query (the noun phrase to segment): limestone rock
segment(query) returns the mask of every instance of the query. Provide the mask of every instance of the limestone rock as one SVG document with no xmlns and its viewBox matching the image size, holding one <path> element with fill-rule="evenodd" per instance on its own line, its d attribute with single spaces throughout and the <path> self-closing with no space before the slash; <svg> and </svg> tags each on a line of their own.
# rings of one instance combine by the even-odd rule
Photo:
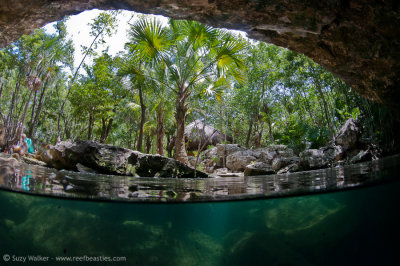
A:
<svg viewBox="0 0 400 266">
<path fill-rule="evenodd" d="M 292 164 L 291 164 L 281 169 L 276 173 L 279 174 L 284 174 L 288 173 L 297 172 L 299 169 L 299 165 L 296 163 Z"/>
<path fill-rule="evenodd" d="M 368 150 L 361 150 L 358 154 L 353 157 L 352 158 L 350 162 L 353 163 L 357 163 L 367 161 L 372 159 L 372 155 L 370 151 Z"/>
<path fill-rule="evenodd" d="M 244 176 L 249 176 L 268 175 L 275 174 L 275 172 L 272 168 L 271 165 L 261 162 L 256 162 L 246 166 L 244 172 Z"/>
<path fill-rule="evenodd" d="M 217 147 L 213 147 L 213 148 L 205 150 L 201 155 L 203 159 L 215 159 L 217 155 Z"/>
<path fill-rule="evenodd" d="M 221 158 L 223 158 L 225 154 L 225 156 L 229 156 L 229 155 L 238 151 L 242 151 L 246 150 L 246 149 L 237 144 L 217 144 L 216 149 L 217 147 L 217 155 Z"/>
<path fill-rule="evenodd" d="M 346 122 L 342 127 L 337 134 L 335 138 L 335 142 L 336 144 L 341 146 L 346 150 L 356 147 L 359 138 L 360 132 L 357 126 L 355 121 L 351 118 L 346 121 Z"/>
<path fill-rule="evenodd" d="M 331 162 L 331 157 L 326 154 L 323 149 L 309 149 L 300 153 L 300 164 L 303 168 L 307 170 L 310 169 L 318 169 L 328 167 L 330 162 Z"/>
<path fill-rule="evenodd" d="M 277 157 L 273 160 L 272 165 L 272 169 L 275 169 L 273 170 L 278 171 L 283 168 L 289 165 L 293 164 L 297 164 L 300 162 L 300 158 L 296 156 L 292 156 L 290 157 Z"/>
<path fill-rule="evenodd" d="M 265 148 L 260 148 L 258 149 L 252 150 L 253 154 L 253 156 L 257 158 L 257 161 L 260 161 L 268 164 L 272 164 L 272 160 L 277 156 L 279 151 L 273 150 L 275 149 Z"/>
<path fill-rule="evenodd" d="M 256 162 L 256 157 L 254 157 L 252 151 L 250 150 L 247 150 L 243 151 L 238 151 L 231 154 L 226 158 L 226 167 L 231 170 L 234 171 L 244 171 L 247 165 L 248 165 L 252 162 Z"/>
<path fill-rule="evenodd" d="M 36 160 L 36 159 L 23 156 L 22 155 L 21 160 L 24 162 L 28 164 L 34 165 L 45 166 L 47 166 L 45 165 L 47 164 L 42 161 Z"/>
<path fill-rule="evenodd" d="M 129 175 L 147 177 L 167 177 L 190 178 L 195 176 L 195 172 L 193 168 L 187 166 L 173 159 L 157 155 L 143 154 L 139 152 L 127 149 L 99 143 L 91 141 L 79 141 L 75 142 L 63 141 L 58 143 L 54 146 L 50 146 L 47 157 L 44 159 L 49 165 L 58 169 L 77 170 L 78 163 L 86 167 L 88 167 L 100 173 L 119 175 Z M 195 177 L 208 177 L 207 174 L 197 171 Z"/>
</svg>

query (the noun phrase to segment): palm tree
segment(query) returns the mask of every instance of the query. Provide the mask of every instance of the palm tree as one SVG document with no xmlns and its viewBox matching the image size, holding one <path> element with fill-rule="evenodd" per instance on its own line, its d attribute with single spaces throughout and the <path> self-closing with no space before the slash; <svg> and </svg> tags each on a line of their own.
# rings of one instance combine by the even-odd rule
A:
<svg viewBox="0 0 400 266">
<path fill-rule="evenodd" d="M 220 78 L 226 76 L 233 76 L 240 80 L 243 64 L 240 51 L 244 48 L 245 43 L 236 39 L 226 31 L 212 28 L 197 22 L 169 20 L 169 27 L 165 27 L 155 19 L 141 19 L 132 26 L 130 31 L 131 41 L 131 52 L 136 54 L 150 67 L 158 67 L 165 71 L 167 79 L 158 79 L 149 75 L 145 76 L 154 80 L 158 83 L 171 90 L 175 95 L 175 117 L 177 129 L 174 158 L 186 164 L 187 158 L 184 135 L 188 104 L 188 98 L 206 84 L 212 85 Z"/>
</svg>

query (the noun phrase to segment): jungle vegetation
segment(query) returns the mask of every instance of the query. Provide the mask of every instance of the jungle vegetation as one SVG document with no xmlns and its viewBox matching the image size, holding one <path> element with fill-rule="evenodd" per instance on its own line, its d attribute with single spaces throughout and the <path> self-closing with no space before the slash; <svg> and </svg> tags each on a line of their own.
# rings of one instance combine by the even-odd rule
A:
<svg viewBox="0 0 400 266">
<path fill-rule="evenodd" d="M 142 16 L 130 25 L 129 40 L 123 52 L 113 57 L 106 49 L 99 53 L 95 52 L 95 48 L 104 41 L 104 37 L 112 35 L 116 27 L 116 12 L 103 12 L 91 22 L 91 45 L 83 48 L 84 57 L 78 67 L 74 68 L 74 48 L 66 33 L 65 20 L 56 24 L 57 34 L 48 34 L 42 29 L 36 30 L 32 35 L 24 36 L 8 47 L 0 50 L 0 122 L 4 128 L 2 148 L 9 146 L 17 140 L 23 131 L 37 143 L 54 143 L 58 140 L 73 139 L 88 139 L 137 150 L 142 152 L 166 155 L 166 146 L 175 135 L 174 157 L 183 162 L 187 156 L 183 134 L 187 123 L 198 119 L 232 137 L 233 142 L 248 147 L 258 148 L 273 144 L 284 144 L 297 150 L 320 147 L 327 144 L 346 120 L 351 117 L 361 120 L 371 141 L 391 145 L 392 136 L 384 130 L 391 114 L 388 110 L 359 96 L 341 80 L 305 56 L 270 44 L 252 41 L 226 30 L 213 28 L 197 22 L 169 20 L 166 25 L 154 18 Z M 87 63 L 86 58 L 92 58 L 92 63 Z"/>
</svg>

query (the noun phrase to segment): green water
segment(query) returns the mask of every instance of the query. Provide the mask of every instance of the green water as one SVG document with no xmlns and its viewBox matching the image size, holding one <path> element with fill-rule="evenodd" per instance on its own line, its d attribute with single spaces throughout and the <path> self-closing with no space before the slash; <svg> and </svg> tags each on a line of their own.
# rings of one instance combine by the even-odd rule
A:
<svg viewBox="0 0 400 266">
<path fill-rule="evenodd" d="M 186 265 L 398 265 L 399 259 L 398 245 L 400 233 L 399 224 L 399 202 L 400 181 L 388 184 L 340 192 L 275 199 L 213 203 L 159 204 L 95 202 L 50 198 L 0 191 L 0 265 L 12 265 L 23 264 L 12 260 L 30 255 L 39 255 L 50 260 L 39 264 L 44 265 Z M 93 260 L 100 260 L 100 256 L 107 257 L 125 257 L 127 261 L 113 262 L 86 262 L 64 263 L 55 261 L 57 256 L 86 256 L 96 256 Z M 9 262 L 4 261 L 4 254 L 9 254 Z"/>
</svg>

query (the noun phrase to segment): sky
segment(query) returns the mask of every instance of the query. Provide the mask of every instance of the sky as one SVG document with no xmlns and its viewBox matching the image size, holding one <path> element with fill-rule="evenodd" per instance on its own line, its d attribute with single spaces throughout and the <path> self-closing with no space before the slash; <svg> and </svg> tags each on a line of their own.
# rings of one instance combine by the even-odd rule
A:
<svg viewBox="0 0 400 266">
<path fill-rule="evenodd" d="M 72 39 L 75 47 L 74 62 L 74 67 L 77 68 L 83 57 L 81 46 L 83 45 L 88 47 L 94 38 L 89 35 L 90 29 L 89 23 L 103 11 L 95 9 L 89 11 L 85 11 L 77 15 L 71 16 L 66 23 L 68 38 Z M 106 41 L 105 45 L 99 47 L 96 51 L 100 54 L 108 45 L 109 49 L 109 54 L 114 56 L 119 52 L 124 50 L 124 46 L 128 39 L 127 35 L 129 27 L 128 22 L 132 23 L 139 18 L 140 14 L 131 11 L 121 10 L 117 18 L 118 22 L 117 32 L 111 37 L 106 37 L 105 40 Z M 55 22 L 45 25 L 43 28 L 50 34 L 56 33 L 54 26 Z M 156 17 L 167 24 L 168 18 L 161 16 L 150 15 Z M 90 65 L 91 61 L 90 58 L 85 59 L 85 63 Z M 233 31 L 244 36 L 245 36 L 245 32 Z"/>
<path fill-rule="evenodd" d="M 86 11 L 70 17 L 66 23 L 68 38 L 72 39 L 74 44 L 75 50 L 74 59 L 75 57 L 74 63 L 75 69 L 79 64 L 83 57 L 81 46 L 83 45 L 89 47 L 94 38 L 89 35 L 90 29 L 89 23 L 103 11 L 95 9 L 94 10 Z M 122 10 L 117 18 L 118 22 L 117 31 L 113 36 L 105 38 L 106 44 L 101 46 L 95 51 L 100 52 L 108 46 L 109 48 L 109 54 L 114 56 L 119 52 L 124 50 L 124 46 L 128 39 L 127 35 L 129 27 L 128 23 L 133 23 L 138 17 L 138 13 Z M 56 22 L 46 24 L 43 28 L 50 34 L 56 33 L 54 26 Z M 157 18 L 167 21 L 167 18 L 158 15 Z M 90 59 L 85 59 L 85 63 L 89 65 Z"/>
</svg>

